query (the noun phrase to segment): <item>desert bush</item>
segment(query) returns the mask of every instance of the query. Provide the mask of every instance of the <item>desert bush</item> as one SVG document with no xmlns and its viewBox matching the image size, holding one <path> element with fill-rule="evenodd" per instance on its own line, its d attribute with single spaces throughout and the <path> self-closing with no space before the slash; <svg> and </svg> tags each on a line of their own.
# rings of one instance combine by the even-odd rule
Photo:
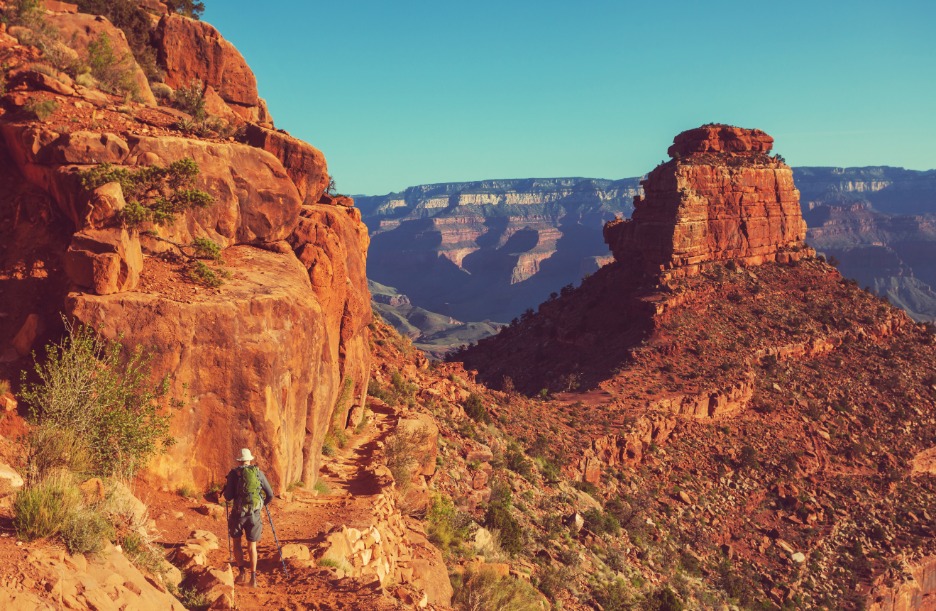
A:
<svg viewBox="0 0 936 611">
<path fill-rule="evenodd" d="M 620 535 L 621 528 L 620 524 L 613 514 L 593 508 L 586 511 L 583 515 L 586 527 L 596 534 L 608 534 L 614 536 Z"/>
<path fill-rule="evenodd" d="M 161 225 L 172 223 L 176 215 L 190 209 L 207 207 L 214 201 L 211 195 L 194 187 L 194 182 L 200 171 L 196 162 L 190 158 L 184 158 L 165 166 L 152 165 L 132 170 L 106 163 L 100 164 L 79 174 L 83 188 L 89 192 L 107 183 L 116 182 L 120 185 L 127 204 L 121 213 L 121 223 L 133 229 L 146 221 Z"/>
<path fill-rule="evenodd" d="M 149 80 L 159 79 L 163 77 L 163 73 L 157 66 L 155 49 L 151 46 L 150 37 L 151 25 L 148 13 L 132 0 L 75 0 L 80 12 L 104 16 L 115 26 L 122 30 L 126 38 L 136 63 L 141 67 Z"/>
<path fill-rule="evenodd" d="M 517 473 L 528 480 L 532 480 L 532 463 L 525 455 L 521 447 L 515 441 L 511 441 L 508 445 L 505 457 L 507 468 Z"/>
<path fill-rule="evenodd" d="M 40 481 L 21 490 L 14 501 L 14 515 L 13 524 L 19 537 L 26 540 L 50 537 L 59 533 L 62 527 L 67 521 L 69 514 L 82 503 L 80 492 L 76 486 L 70 473 L 59 471 Z"/>
<path fill-rule="evenodd" d="M 14 0 L 8 3 L 2 14 L 6 21 L 12 25 L 20 25 L 35 29 L 44 22 L 44 7 L 41 0 Z"/>
<path fill-rule="evenodd" d="M 500 502 L 492 502 L 485 513 L 484 522 L 486 528 L 499 531 L 501 547 L 509 554 L 514 555 L 520 552 L 523 546 L 523 530 L 519 523 L 511 514 L 510 505 Z"/>
<path fill-rule="evenodd" d="M 117 57 L 109 37 L 106 33 L 102 33 L 88 44 L 88 51 L 87 64 L 91 74 L 98 82 L 102 90 L 110 93 L 129 96 L 134 99 L 139 99 L 140 89 L 134 78 L 135 63 L 130 55 Z"/>
<path fill-rule="evenodd" d="M 66 520 L 62 526 L 61 533 L 62 539 L 69 551 L 74 554 L 80 553 L 85 554 L 100 552 L 105 542 L 113 537 L 114 529 L 112 523 L 96 508 L 85 506 L 79 506 L 68 513 Z"/>
<path fill-rule="evenodd" d="M 622 579 L 616 579 L 599 586 L 595 591 L 595 597 L 601 605 L 606 611 L 623 611 L 637 608 L 641 601 L 640 595 L 632 586 Z"/>
<path fill-rule="evenodd" d="M 466 414 L 475 421 L 486 423 L 490 422 L 490 418 L 484 405 L 482 397 L 476 393 L 471 393 L 465 402 L 464 409 Z"/>
<path fill-rule="evenodd" d="M 196 260 L 190 262 L 186 269 L 189 279 L 195 283 L 210 288 L 216 288 L 222 285 L 224 281 L 224 274 L 223 270 L 213 269 L 202 261 Z"/>
<path fill-rule="evenodd" d="M 430 540 L 445 553 L 459 550 L 468 536 L 468 527 L 471 521 L 457 511 L 451 498 L 441 493 L 433 493 L 430 502 L 430 507 L 426 515 L 426 521 L 428 525 L 427 533 Z"/>
<path fill-rule="evenodd" d="M 43 100 L 31 99 L 23 107 L 25 111 L 31 114 L 37 119 L 41 121 L 45 121 L 54 114 L 58 107 L 58 106 L 55 100 Z"/>
<path fill-rule="evenodd" d="M 422 426 L 411 428 L 398 428 L 386 439 L 384 449 L 384 456 L 387 466 L 390 470 L 400 491 L 405 492 L 411 484 L 412 479 L 421 461 L 421 451 L 429 438 L 429 432 Z"/>
<path fill-rule="evenodd" d="M 158 101 L 159 101 L 165 104 L 171 103 L 174 97 L 174 90 L 166 84 L 157 82 L 158 83 L 151 83 L 151 90 Z"/>
<path fill-rule="evenodd" d="M 452 604 L 462 611 L 486 611 L 496 609 L 500 611 L 542 611 L 548 608 L 543 599 L 528 582 L 511 576 L 501 577 L 492 568 L 483 568 L 479 570 L 469 569 L 463 575 L 455 577 L 453 585 L 455 590 Z"/>
<path fill-rule="evenodd" d="M 205 10 L 204 2 L 197 0 L 167 0 L 166 4 L 169 10 L 190 18 L 198 20 Z"/>
<path fill-rule="evenodd" d="M 161 413 L 160 405 L 168 391 L 168 378 L 153 385 L 150 380 L 150 358 L 140 346 L 127 354 L 120 343 L 103 339 L 91 328 L 66 322 L 67 335 L 58 343 L 47 345 L 45 362 L 34 365 L 38 383 L 27 383 L 24 375 L 23 397 L 29 406 L 32 419 L 41 426 L 71 434 L 87 449 L 93 471 L 101 475 L 130 477 L 152 456 L 171 443 L 168 415 Z"/>
<path fill-rule="evenodd" d="M 32 428 L 26 436 L 26 480 L 28 484 L 37 483 L 54 472 L 62 470 L 77 474 L 90 472 L 93 466 L 88 444 L 73 431 L 49 425 L 41 425 Z"/>
<path fill-rule="evenodd" d="M 205 105 L 204 94 L 205 88 L 203 83 L 200 80 L 194 79 L 188 85 L 177 88 L 174 94 L 174 103 L 175 107 L 190 115 L 196 122 L 205 120 L 207 116 Z"/>
</svg>

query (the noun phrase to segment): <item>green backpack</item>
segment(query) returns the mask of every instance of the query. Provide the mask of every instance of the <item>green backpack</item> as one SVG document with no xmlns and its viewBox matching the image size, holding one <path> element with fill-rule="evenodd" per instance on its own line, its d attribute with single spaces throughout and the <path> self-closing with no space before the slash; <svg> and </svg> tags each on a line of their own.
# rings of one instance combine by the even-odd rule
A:
<svg viewBox="0 0 936 611">
<path fill-rule="evenodd" d="M 260 510 L 263 506 L 263 498 L 261 492 L 260 472 L 256 465 L 250 465 L 238 468 L 238 477 L 236 494 L 235 499 L 235 510 L 241 515 L 247 515 Z"/>
</svg>

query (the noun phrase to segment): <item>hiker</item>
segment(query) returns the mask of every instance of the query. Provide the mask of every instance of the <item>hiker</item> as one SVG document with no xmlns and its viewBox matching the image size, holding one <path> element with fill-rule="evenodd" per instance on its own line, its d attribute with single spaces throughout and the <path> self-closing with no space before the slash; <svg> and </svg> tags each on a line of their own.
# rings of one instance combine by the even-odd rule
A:
<svg viewBox="0 0 936 611">
<path fill-rule="evenodd" d="M 235 460 L 241 464 L 228 473 L 223 493 L 225 499 L 234 501 L 228 521 L 228 530 L 235 543 L 234 554 L 239 571 L 235 582 L 242 585 L 246 580 L 246 571 L 243 561 L 242 534 L 246 534 L 250 559 L 250 586 L 256 588 L 257 544 L 262 534 L 262 508 L 273 500 L 273 491 L 264 473 L 255 465 L 251 464 L 254 458 L 249 449 L 243 448 Z"/>
</svg>

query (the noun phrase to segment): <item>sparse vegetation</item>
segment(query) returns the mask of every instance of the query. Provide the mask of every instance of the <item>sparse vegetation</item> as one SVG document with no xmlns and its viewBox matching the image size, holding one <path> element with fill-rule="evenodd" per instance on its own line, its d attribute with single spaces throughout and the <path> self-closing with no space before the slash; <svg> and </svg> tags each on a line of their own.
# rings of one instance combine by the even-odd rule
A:
<svg viewBox="0 0 936 611">
<path fill-rule="evenodd" d="M 194 187 L 194 182 L 199 173 L 198 164 L 191 158 L 184 158 L 165 166 L 148 166 L 133 170 L 105 163 L 80 173 L 81 184 L 85 190 L 91 191 L 107 183 L 116 182 L 120 185 L 127 203 L 120 217 L 121 223 L 130 228 L 136 228 L 147 221 L 159 225 L 165 225 L 174 222 L 176 215 L 190 209 L 207 207 L 215 201 L 211 195 Z"/>
<path fill-rule="evenodd" d="M 466 611 L 483 611 L 496 609 L 500 611 L 545 611 L 547 607 L 542 599 L 533 587 L 525 581 L 511 576 L 501 577 L 493 569 L 482 568 L 479 570 L 469 569 L 462 575 L 456 576 L 453 582 L 455 592 L 453 603 L 457 608 Z"/>
<path fill-rule="evenodd" d="M 399 428 L 387 438 L 384 448 L 384 457 L 398 487 L 403 492 L 407 491 L 422 460 L 421 453 L 429 438 L 429 433 L 425 428 L 418 426 L 411 428 Z"/>
<path fill-rule="evenodd" d="M 31 99 L 23 107 L 25 111 L 31 114 L 37 119 L 41 121 L 44 121 L 48 119 L 54 114 L 58 107 L 58 106 L 55 100 L 45 100 Z"/>
<path fill-rule="evenodd" d="M 24 374 L 23 396 L 29 406 L 31 416 L 43 433 L 29 439 L 33 443 L 49 440 L 59 431 L 63 441 L 55 444 L 61 455 L 53 456 L 47 448 L 30 447 L 30 453 L 37 461 L 29 465 L 31 478 L 38 479 L 54 465 L 74 463 L 74 456 L 87 454 L 92 472 L 105 476 L 131 477 L 152 456 L 172 442 L 169 432 L 169 417 L 160 410 L 168 391 L 168 378 L 154 384 L 150 380 L 150 358 L 140 346 L 128 352 L 117 342 L 104 340 L 90 327 L 66 324 L 67 334 L 59 343 L 47 345 L 45 361 L 34 366 L 38 383 L 28 383 Z"/>
<path fill-rule="evenodd" d="M 139 99 L 140 89 L 135 79 L 135 62 L 131 56 L 118 56 L 115 52 L 109 36 L 105 33 L 101 33 L 92 41 L 88 45 L 87 64 L 91 74 L 98 83 L 101 90 L 113 94 L 124 95 L 130 98 Z"/>
</svg>

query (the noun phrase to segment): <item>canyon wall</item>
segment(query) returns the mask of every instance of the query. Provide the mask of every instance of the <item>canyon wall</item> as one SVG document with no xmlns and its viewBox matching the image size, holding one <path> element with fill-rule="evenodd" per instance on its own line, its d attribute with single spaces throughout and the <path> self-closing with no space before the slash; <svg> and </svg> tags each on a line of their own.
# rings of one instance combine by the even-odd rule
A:
<svg viewBox="0 0 936 611">
<path fill-rule="evenodd" d="M 357 198 L 372 235 L 370 275 L 372 279 L 400 290 L 422 308 L 463 321 L 508 321 L 560 288 L 594 271 L 609 259 L 609 254 L 595 238 L 600 235 L 601 226 L 618 211 L 628 209 L 638 187 L 636 178 L 617 181 L 574 178 L 554 179 L 498 180 L 420 186 L 380 197 Z"/>
<path fill-rule="evenodd" d="M 6 160 L 0 180 L 11 188 L 0 194 L 0 217 L 13 220 L 0 231 L 4 247 L 0 280 L 9 303 L 0 319 L 0 378 L 28 366 L 26 354 L 61 331 L 60 314 L 94 327 L 107 337 L 151 352 L 153 380 L 168 376 L 171 396 L 181 402 L 171 407 L 174 445 L 147 468 L 145 476 L 169 486 L 194 485 L 203 489 L 223 479 L 238 448 L 250 447 L 277 490 L 295 482 L 315 483 L 322 440 L 365 397 L 370 367 L 368 326 L 372 318 L 366 277 L 367 231 L 352 200 L 324 194 L 329 180 L 324 155 L 313 147 L 273 128 L 252 73 L 241 55 L 211 25 L 166 13 L 154 19 L 153 42 L 168 85 L 175 88 L 201 80 L 212 120 L 222 120 L 236 137 L 178 127 L 187 114 L 149 101 L 127 113 L 122 101 L 73 83 L 65 73 L 46 79 L 33 69 L 34 52 L 0 31 L 0 48 L 10 85 L 0 111 L 0 160 Z M 129 225 L 123 221 L 131 196 L 118 181 L 85 189 L 82 174 L 107 162 L 111 173 L 165 167 L 188 161 L 198 167 L 191 186 L 211 196 L 206 205 L 180 210 L 164 221 Z M 210 240 L 220 248 L 222 264 L 203 263 L 219 281 L 205 285 L 193 280 L 192 261 L 184 257 L 198 240 Z M 76 40 L 65 27 L 90 16 L 47 13 L 59 26 L 62 40 Z M 26 321 L 32 321 L 31 345 L 20 351 L 9 348 Z M 37 101 L 49 102 L 52 114 L 39 120 L 26 106 Z M 114 27 L 99 17 L 99 27 Z"/>
</svg>

